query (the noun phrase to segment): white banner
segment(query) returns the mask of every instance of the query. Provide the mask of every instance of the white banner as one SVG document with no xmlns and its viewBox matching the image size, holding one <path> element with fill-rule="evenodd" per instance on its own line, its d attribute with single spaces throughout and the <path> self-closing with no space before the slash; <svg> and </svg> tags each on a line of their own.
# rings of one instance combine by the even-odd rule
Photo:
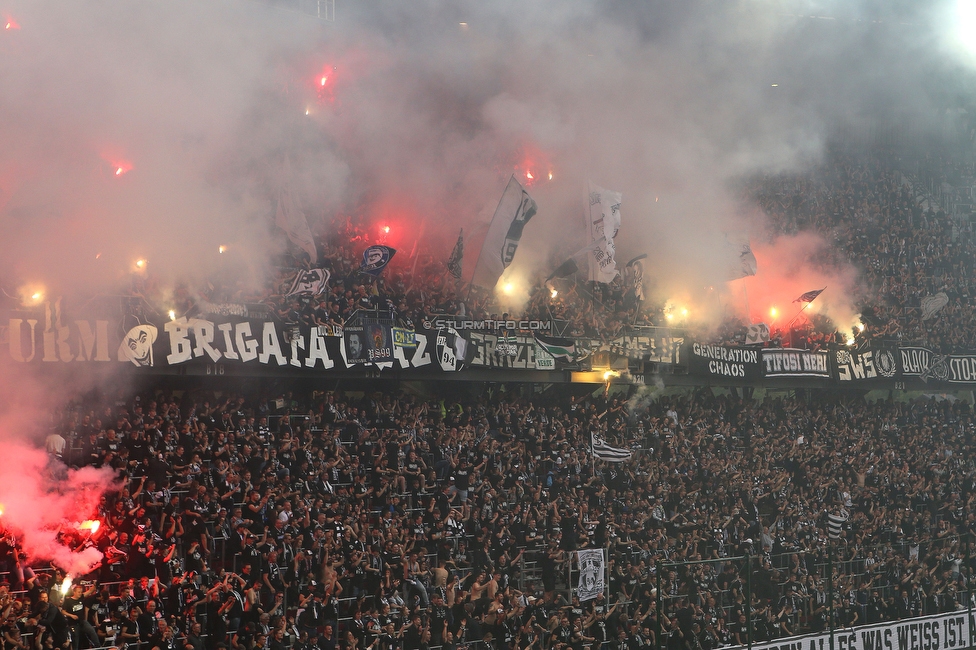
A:
<svg viewBox="0 0 976 650">
<path fill-rule="evenodd" d="M 974 627 L 973 620 L 969 620 L 966 611 L 852 628 L 839 628 L 834 631 L 834 650 L 951 650 L 971 647 L 976 640 L 973 636 Z M 819 634 L 782 638 L 775 641 L 753 644 L 752 650 L 830 650 L 830 632 Z M 747 646 L 735 646 L 742 649 Z"/>
<path fill-rule="evenodd" d="M 577 592 L 580 602 L 594 599 L 605 590 L 605 565 L 603 549 L 588 549 L 577 551 L 577 558 L 580 573 Z"/>
<path fill-rule="evenodd" d="M 608 283 L 617 276 L 614 239 L 620 226 L 620 206 L 622 199 L 622 193 L 606 190 L 590 182 L 585 218 L 589 239 L 592 244 L 589 254 L 589 280 Z"/>
</svg>

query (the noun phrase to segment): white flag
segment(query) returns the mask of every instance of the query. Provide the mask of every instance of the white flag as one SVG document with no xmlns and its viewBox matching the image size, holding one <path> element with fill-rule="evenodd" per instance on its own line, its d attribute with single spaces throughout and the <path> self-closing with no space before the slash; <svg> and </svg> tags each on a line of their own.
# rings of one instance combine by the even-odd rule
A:
<svg viewBox="0 0 976 650">
<path fill-rule="evenodd" d="M 612 447 L 599 437 L 591 433 L 591 451 L 594 457 L 598 459 L 610 462 L 623 462 L 631 459 L 632 455 L 631 451 L 627 449 Z"/>
<path fill-rule="evenodd" d="M 597 598 L 605 589 L 605 563 L 603 549 L 577 550 L 577 559 L 580 572 L 577 593 L 579 600 L 583 602 Z"/>
<path fill-rule="evenodd" d="M 622 193 L 606 190 L 590 182 L 585 217 L 588 236 L 592 245 L 590 252 L 589 280 L 606 283 L 611 282 L 617 275 L 614 238 L 620 226 L 620 206 L 622 199 Z"/>
<path fill-rule="evenodd" d="M 317 263 L 317 249 L 305 215 L 298 204 L 290 189 L 286 187 L 279 192 L 278 203 L 276 213 L 276 225 L 284 230 L 291 242 L 308 254 L 312 264 Z"/>
<path fill-rule="evenodd" d="M 755 344 L 768 342 L 770 339 L 770 332 L 768 326 L 764 323 L 757 323 L 749 326 L 746 336 L 745 344 Z"/>
<path fill-rule="evenodd" d="M 943 292 L 930 296 L 921 299 L 922 321 L 927 320 L 931 318 L 949 303 L 948 296 Z"/>
<path fill-rule="evenodd" d="M 307 294 L 318 295 L 326 291 L 328 281 L 330 277 L 330 272 L 325 269 L 310 269 L 299 271 L 294 279 L 290 288 L 285 295 L 290 295 Z"/>
<path fill-rule="evenodd" d="M 512 261 L 526 223 L 536 214 L 537 205 L 513 175 L 510 180 L 496 209 L 484 241 L 475 269 L 472 284 L 489 290 L 493 289 L 499 278 Z"/>
<path fill-rule="evenodd" d="M 755 276 L 758 270 L 757 260 L 751 249 L 748 233 L 740 232 L 725 233 L 727 248 L 728 267 L 727 276 L 730 281 L 749 276 Z"/>
</svg>

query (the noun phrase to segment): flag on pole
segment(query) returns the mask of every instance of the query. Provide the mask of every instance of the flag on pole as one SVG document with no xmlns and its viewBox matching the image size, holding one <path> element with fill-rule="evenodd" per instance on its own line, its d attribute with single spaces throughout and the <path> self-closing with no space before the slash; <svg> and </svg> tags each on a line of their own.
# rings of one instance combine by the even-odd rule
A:
<svg viewBox="0 0 976 650">
<path fill-rule="evenodd" d="M 948 304 L 949 300 L 947 294 L 941 292 L 932 296 L 927 296 L 921 300 L 922 321 L 924 321 L 931 318 Z"/>
<path fill-rule="evenodd" d="M 576 352 L 575 347 L 575 343 L 574 339 L 549 337 L 538 334 L 534 334 L 535 341 L 540 347 L 553 357 L 569 363 L 574 360 Z"/>
<path fill-rule="evenodd" d="M 599 437 L 591 432 L 591 451 L 593 456 L 598 459 L 610 462 L 623 462 L 631 459 L 632 455 L 631 451 L 626 449 L 613 447 L 609 445 Z"/>
<path fill-rule="evenodd" d="M 839 512 L 833 513 L 828 513 L 827 519 L 828 535 L 829 539 L 840 539 L 844 530 L 844 526 L 847 522 L 849 518 L 847 511 L 843 508 Z"/>
<path fill-rule="evenodd" d="M 459 282 L 462 278 L 463 256 L 464 241 L 463 243 L 463 229 L 461 229 L 458 239 L 447 262 L 447 267 L 449 274 Z"/>
<path fill-rule="evenodd" d="M 622 200 L 622 194 L 604 189 L 590 182 L 585 220 L 590 240 L 593 244 L 590 255 L 589 280 L 605 283 L 611 282 L 618 273 L 616 268 L 614 239 L 620 226 L 620 207 Z"/>
<path fill-rule="evenodd" d="M 581 603 L 598 597 L 605 589 L 605 577 L 606 573 L 604 553 L 603 549 L 577 550 L 577 561 L 580 573 L 576 595 Z"/>
<path fill-rule="evenodd" d="M 510 180 L 495 211 L 476 264 L 472 284 L 489 290 L 493 289 L 499 278 L 512 261 L 525 226 L 537 211 L 537 205 L 513 175 Z"/>
<path fill-rule="evenodd" d="M 390 247 L 381 245 L 374 245 L 367 248 L 363 254 L 363 261 L 360 268 L 360 271 L 367 274 L 378 276 L 392 259 L 396 252 L 396 250 Z"/>
<path fill-rule="evenodd" d="M 803 294 L 792 302 L 799 302 L 806 303 L 810 303 L 814 301 L 825 289 L 825 288 L 822 289 L 809 291 Z"/>
<path fill-rule="evenodd" d="M 317 249 L 305 215 L 289 188 L 285 187 L 279 193 L 275 222 L 277 226 L 284 230 L 291 242 L 309 255 L 311 265 L 317 263 Z"/>
<path fill-rule="evenodd" d="M 630 280 L 630 285 L 637 302 L 643 302 L 644 298 L 643 275 L 643 265 L 642 261 L 648 257 L 646 253 L 635 257 L 627 262 L 625 269 L 628 273 Z"/>
<path fill-rule="evenodd" d="M 327 284 L 330 277 L 330 272 L 324 269 L 299 270 L 286 294 L 288 296 L 303 294 L 308 294 L 317 295 L 323 293 L 327 288 Z"/>
<path fill-rule="evenodd" d="M 563 278 L 575 274 L 578 270 L 578 266 L 575 259 L 571 258 L 567 260 L 554 270 L 546 280 L 546 282 L 556 278 Z"/>
<path fill-rule="evenodd" d="M 741 232 L 724 233 L 728 249 L 729 265 L 727 274 L 730 281 L 749 276 L 755 276 L 758 270 L 758 262 L 751 248 L 748 234 Z"/>
</svg>

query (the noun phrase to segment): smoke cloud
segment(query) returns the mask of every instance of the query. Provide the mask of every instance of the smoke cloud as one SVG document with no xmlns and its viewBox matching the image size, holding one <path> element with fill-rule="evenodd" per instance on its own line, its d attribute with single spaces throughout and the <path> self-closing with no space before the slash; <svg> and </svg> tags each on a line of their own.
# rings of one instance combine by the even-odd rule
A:
<svg viewBox="0 0 976 650">
<path fill-rule="evenodd" d="M 388 225 L 384 240 L 402 251 L 392 266 L 412 264 L 408 251 L 429 251 L 446 259 L 461 226 L 469 238 L 464 273 L 472 274 L 479 239 L 511 173 L 526 185 L 539 206 L 508 275 L 522 288 L 550 271 L 583 244 L 582 199 L 587 180 L 624 194 L 617 262 L 648 252 L 644 275 L 658 302 L 683 300 L 712 320 L 732 309 L 756 321 L 772 303 L 788 303 L 804 291 L 829 286 L 820 304 L 839 322 L 851 318 L 856 269 L 817 265 L 818 251 L 828 244 L 809 234 L 768 240 L 764 215 L 745 204 L 737 187 L 752 175 L 802 170 L 821 161 L 831 139 L 859 140 L 873 124 L 909 126 L 917 135 L 945 134 L 944 110 L 971 74 L 971 56 L 951 33 L 954 3 L 811 0 L 651 3 L 640 0 L 537 2 L 338 1 L 334 24 L 252 0 L 155 0 L 76 3 L 0 0 L 0 253 L 0 285 L 10 296 L 124 294 L 149 271 L 163 295 L 178 281 L 217 277 L 259 287 L 273 256 L 286 244 L 272 224 L 276 198 L 284 188 L 294 192 L 316 233 L 327 236 L 335 222 L 348 219 L 370 231 Z M 19 528 L 31 553 L 73 566 L 88 556 L 64 557 L 51 530 L 87 507 L 108 479 L 104 474 L 74 473 L 57 489 L 45 475 L 45 454 L 9 444 L 0 489 L 8 526 Z M 30 382 L 4 371 L 2 435 L 46 435 L 44 414 L 92 377 Z M 760 270 L 756 277 L 727 285 L 728 232 L 751 233 Z"/>
<path fill-rule="evenodd" d="M 59 461 L 51 460 L 45 452 L 21 442 L 6 441 L 3 446 L 4 470 L 0 476 L 0 526 L 5 534 L 15 538 L 26 555 L 28 562 L 51 561 L 71 575 L 84 575 L 103 557 L 95 547 L 82 548 L 88 533 L 78 529 L 83 520 L 96 517 L 99 497 L 113 485 L 113 473 L 111 469 L 84 468 L 77 470 L 68 470 Z"/>
<path fill-rule="evenodd" d="M 754 173 L 799 169 L 821 157 L 830 134 L 873 120 L 928 120 L 939 106 L 931 78 L 956 66 L 938 41 L 953 14 L 940 2 L 925 10 L 910 4 L 823 0 L 660 3 L 631 1 L 581 2 L 338 3 L 335 24 L 254 2 L 37 3 L 14 0 L 2 12 L 19 26 L 1 34 L 0 69 L 6 91 L 0 110 L 0 221 L 3 282 L 35 281 L 59 291 L 116 289 L 128 282 L 138 259 L 167 281 L 225 275 L 257 283 L 281 242 L 270 244 L 275 197 L 285 183 L 297 192 L 315 231 L 326 234 L 334 218 L 393 225 L 387 242 L 410 251 L 418 240 L 445 255 L 460 226 L 478 238 L 510 173 L 526 183 L 541 207 L 512 269 L 519 276 L 545 272 L 580 244 L 582 189 L 588 179 L 624 193 L 621 257 L 649 252 L 648 278 L 679 278 L 683 287 L 658 286 L 664 294 L 722 283 L 722 233 L 731 229 L 762 232 L 762 217 L 745 217 L 728 184 Z"/>
</svg>

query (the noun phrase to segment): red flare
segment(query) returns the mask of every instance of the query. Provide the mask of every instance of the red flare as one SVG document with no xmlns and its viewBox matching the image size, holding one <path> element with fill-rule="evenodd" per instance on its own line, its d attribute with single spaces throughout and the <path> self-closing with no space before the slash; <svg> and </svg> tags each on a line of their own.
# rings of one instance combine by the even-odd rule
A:
<svg viewBox="0 0 976 650">
<path fill-rule="evenodd" d="M 5 23 L 4 28 L 6 30 L 19 30 L 20 26 L 17 22 L 12 19 L 8 18 Z"/>
</svg>

